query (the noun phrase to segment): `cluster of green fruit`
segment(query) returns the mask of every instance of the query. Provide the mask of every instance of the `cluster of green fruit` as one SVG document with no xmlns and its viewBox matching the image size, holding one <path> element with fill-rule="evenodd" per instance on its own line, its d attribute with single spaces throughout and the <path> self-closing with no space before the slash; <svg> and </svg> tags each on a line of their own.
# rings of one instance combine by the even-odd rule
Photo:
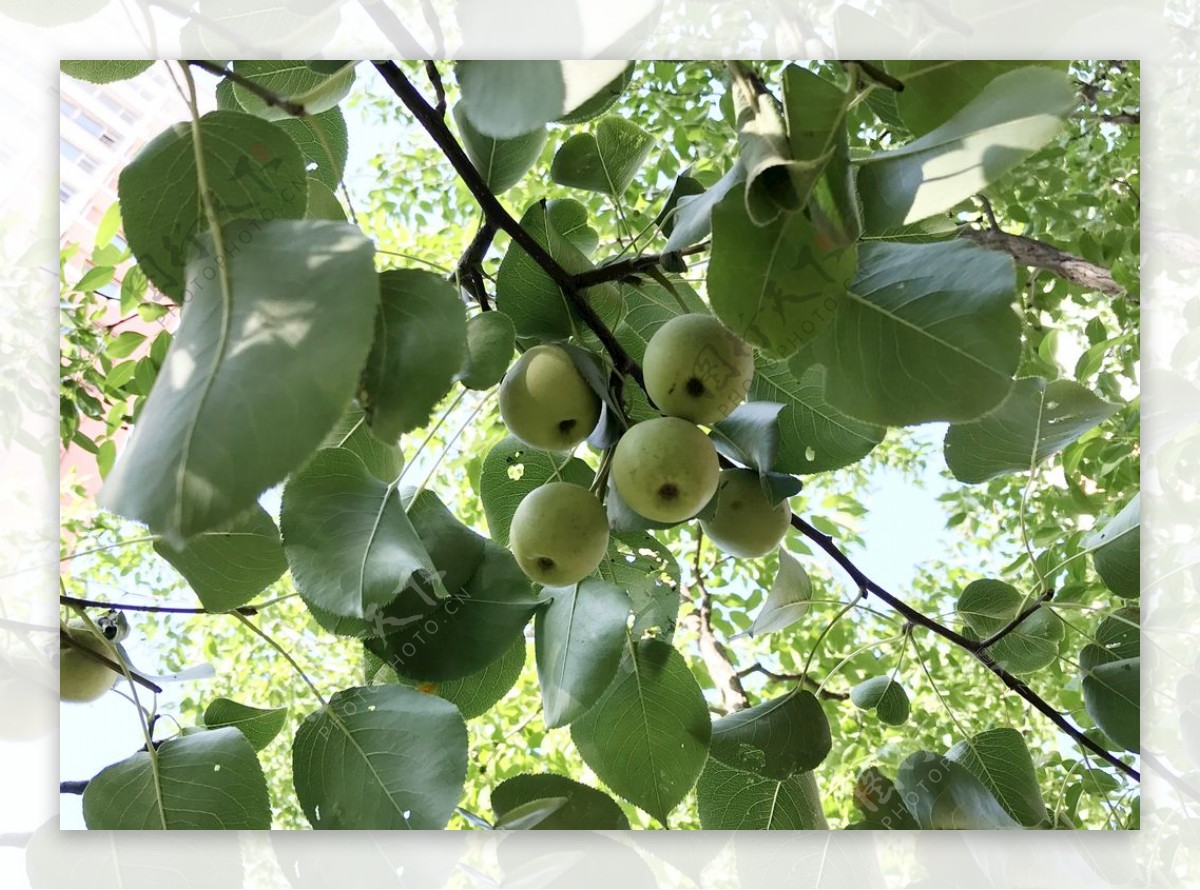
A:
<svg viewBox="0 0 1200 890">
<path fill-rule="evenodd" d="M 643 364 L 646 392 L 665 416 L 637 422 L 621 436 L 611 455 L 612 485 L 630 509 L 652 522 L 672 524 L 692 519 L 717 497 L 715 512 L 700 521 L 704 533 L 726 552 L 737 557 L 758 557 L 776 548 L 789 527 L 790 510 L 786 501 L 772 505 L 755 470 L 721 469 L 714 441 L 696 425 L 718 423 L 745 399 L 754 371 L 752 350 L 711 315 L 696 313 L 677 317 L 663 325 L 647 343 Z M 607 511 L 597 494 L 569 482 L 548 482 L 526 496 L 514 512 L 509 543 L 522 570 L 534 581 L 549 586 L 572 585 L 596 571 L 608 547 L 609 525 Z M 591 435 L 601 417 L 601 402 L 565 349 L 556 345 L 538 345 L 525 352 L 506 373 L 500 388 L 500 413 L 510 432 L 529 446 L 548 451 L 572 450 Z"/>
</svg>

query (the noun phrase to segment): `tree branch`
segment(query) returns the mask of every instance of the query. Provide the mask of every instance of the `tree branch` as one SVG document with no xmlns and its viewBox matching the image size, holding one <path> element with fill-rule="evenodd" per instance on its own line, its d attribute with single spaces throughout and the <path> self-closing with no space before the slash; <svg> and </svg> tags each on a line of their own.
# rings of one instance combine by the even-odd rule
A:
<svg viewBox="0 0 1200 890">
<path fill-rule="evenodd" d="M 534 260 L 562 291 L 573 309 L 603 345 L 620 373 L 632 376 L 640 386 L 644 383 L 640 368 L 600 318 L 577 285 L 574 279 L 533 236 L 529 234 L 498 200 L 469 159 L 442 118 L 413 85 L 393 61 L 375 61 L 374 65 L 388 85 L 433 139 L 477 201 L 487 220 L 509 235 L 512 240 Z"/>
<path fill-rule="evenodd" d="M 481 272 L 482 261 L 493 240 L 497 230 L 496 225 L 485 218 L 481 224 L 456 265 L 454 273 L 450 277 L 451 282 L 457 281 L 468 294 L 478 302 L 482 311 L 490 310 Z"/>
<path fill-rule="evenodd" d="M 697 631 L 700 654 L 721 697 L 726 714 L 747 708 L 749 701 L 741 682 L 740 676 L 734 667 L 728 652 L 722 643 L 718 641 L 713 631 L 711 621 L 711 599 L 701 575 L 700 559 L 703 534 L 698 537 L 694 565 L 695 585 L 700 594 L 697 603 L 697 610 L 693 614 Z"/>
<path fill-rule="evenodd" d="M 426 60 L 424 64 L 427 75 L 434 89 L 436 99 L 435 110 L 443 118 L 446 112 L 447 104 L 445 89 L 435 62 L 431 60 Z"/>
<path fill-rule="evenodd" d="M 1052 588 L 1042 594 L 1036 601 L 1025 608 L 1013 619 L 994 633 L 980 641 L 977 645 L 978 651 L 982 652 L 1001 640 L 1010 633 L 1027 618 L 1040 609 L 1041 605 L 1053 598 L 1055 592 Z"/>
<path fill-rule="evenodd" d="M 260 98 L 270 106 L 277 107 L 288 114 L 295 117 L 304 117 L 307 113 L 304 106 L 288 99 L 244 76 L 232 69 L 228 69 L 207 60 L 186 60 L 187 64 L 220 77 L 224 77 L 248 90 Z"/>
<path fill-rule="evenodd" d="M 738 677 L 742 678 L 753 673 L 758 673 L 770 680 L 777 682 L 794 682 L 801 683 L 814 690 L 819 690 L 819 697 L 828 700 L 842 701 L 849 698 L 849 694 L 844 692 L 836 692 L 821 688 L 820 684 L 814 679 L 804 674 L 790 673 L 779 673 L 771 671 L 763 666 L 760 662 L 756 661 L 747 667 L 736 671 Z"/>
<path fill-rule="evenodd" d="M 574 276 L 575 285 L 581 290 L 604 282 L 625 280 L 661 265 L 665 259 L 665 254 L 649 254 L 603 265 L 591 270 Z M 678 251 L 675 255 L 684 256 L 706 251 L 711 246 L 707 241 Z"/>
<path fill-rule="evenodd" d="M 88 785 L 90 780 L 69 780 L 60 782 L 60 794 L 65 794 L 82 795 Z"/>
<path fill-rule="evenodd" d="M 180 614 L 228 614 L 228 612 L 216 612 L 200 607 L 179 607 L 146 605 L 84 599 L 60 594 L 60 603 L 80 607 L 103 608 L 127 611 Z M 245 605 L 229 611 L 244 615 L 256 615 L 258 611 L 257 607 L 250 605 Z"/>
<path fill-rule="evenodd" d="M 965 226 L 959 230 L 959 236 L 966 238 L 986 248 L 1008 253 L 1019 264 L 1047 271 L 1089 290 L 1095 290 L 1111 296 L 1117 296 L 1125 293 L 1125 289 L 1113 279 L 1111 271 L 1081 258 L 1065 252 L 1045 242 L 1024 236 L 1007 233 L 997 229 L 981 229 Z"/>
<path fill-rule="evenodd" d="M 861 71 L 869 80 L 896 92 L 902 92 L 905 87 L 903 82 L 872 63 L 868 61 L 858 60 L 844 60 L 840 63 L 844 66 L 851 62 L 859 67 Z"/>
</svg>

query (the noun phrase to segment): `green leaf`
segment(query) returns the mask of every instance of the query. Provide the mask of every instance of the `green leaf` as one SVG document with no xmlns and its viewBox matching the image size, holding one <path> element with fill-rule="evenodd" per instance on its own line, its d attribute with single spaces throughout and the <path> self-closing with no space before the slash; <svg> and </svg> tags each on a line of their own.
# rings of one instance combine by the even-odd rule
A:
<svg viewBox="0 0 1200 890">
<path fill-rule="evenodd" d="M 951 426 L 946 433 L 944 451 L 948 466 L 958 480 L 969 483 L 983 482 L 1009 472 L 1028 471 L 1079 438 L 1088 430 L 1112 416 L 1120 407 L 1103 400 L 1073 381 L 1062 379 L 1048 382 L 1040 377 L 1020 378 L 1000 405 L 977 421 Z"/>
<path fill-rule="evenodd" d="M 625 830 L 629 828 L 628 820 L 618 803 L 605 793 L 562 776 L 551 774 L 520 774 L 509 778 L 493 789 L 491 796 L 491 806 L 498 819 L 497 826 L 509 815 L 534 801 L 556 798 L 565 802 L 529 828 L 541 830 Z"/>
<path fill-rule="evenodd" d="M 1123 598 L 1137 598 L 1140 594 L 1140 493 L 1135 495 L 1116 515 L 1101 527 L 1090 532 L 1083 540 L 1084 548 L 1092 552 L 1093 565 L 1107 587 L 1114 593 Z"/>
<path fill-rule="evenodd" d="M 407 587 L 383 613 L 379 623 L 388 635 L 366 641 L 366 647 L 400 674 L 421 681 L 449 682 L 473 674 L 505 654 L 544 601 L 534 595 L 531 584 L 509 552 L 462 525 L 430 491 L 423 491 L 409 506 L 409 515 L 450 596 L 439 600 L 417 586 Z"/>
<path fill-rule="evenodd" d="M 499 818 L 493 827 L 496 830 L 531 830 L 537 828 L 552 816 L 567 803 L 567 797 L 553 797 L 530 800 L 507 812 Z"/>
<path fill-rule="evenodd" d="M 899 726 L 907 722 L 910 712 L 910 705 L 908 696 L 902 685 L 888 676 L 875 676 L 859 683 L 850 690 L 850 697 L 855 706 L 863 710 L 874 711 L 881 722 L 891 726 Z"/>
<path fill-rule="evenodd" d="M 315 829 L 419 830 L 444 828 L 461 796 L 467 765 L 467 732 L 462 718 L 452 703 L 405 687 L 390 685 L 345 689 L 334 694 L 328 704 L 309 715 L 297 731 L 293 747 L 293 779 L 300 806 Z"/>
<path fill-rule="evenodd" d="M 235 72 L 280 96 L 302 104 L 309 115 L 316 115 L 334 108 L 349 92 L 355 80 L 354 68 L 350 68 L 339 74 L 331 75 L 315 71 L 302 60 L 236 60 L 231 64 Z M 278 121 L 290 116 L 287 111 L 271 105 L 242 84 L 234 82 L 233 90 L 239 104 L 248 112 L 269 121 Z"/>
<path fill-rule="evenodd" d="M 125 331 L 109 341 L 105 349 L 105 353 L 108 357 L 117 359 L 126 358 L 139 348 L 146 341 L 146 335 L 140 332 L 132 331 Z"/>
<path fill-rule="evenodd" d="M 226 303 L 218 283 L 204 274 L 213 267 L 210 255 L 198 255 L 189 266 L 189 300 L 159 376 L 122 455 L 100 494 L 100 506 L 146 524 L 176 546 L 191 535 L 223 525 L 254 504 L 259 494 L 301 465 L 348 408 L 359 369 L 366 357 L 378 298 L 378 279 L 372 267 L 373 245 L 357 228 L 341 223 L 280 221 L 242 222 L 225 227 L 226 242 L 239 248 L 227 257 L 232 298 Z"/>
<path fill-rule="evenodd" d="M 706 191 L 703 184 L 691 174 L 692 169 L 689 165 L 676 179 L 671 191 L 668 196 L 655 220 L 655 224 L 659 227 L 663 234 L 669 238 L 672 234 L 675 228 L 677 220 L 677 211 L 681 199 L 701 195 Z"/>
<path fill-rule="evenodd" d="M 798 211 L 804 206 L 807 194 L 803 187 L 809 173 L 817 165 L 793 162 L 783 110 L 773 95 L 744 64 L 730 63 L 731 79 L 730 88 L 736 123 L 740 160 L 746 171 L 746 190 L 738 199 L 744 205 L 743 214 L 756 226 L 763 226 L 777 220 L 780 214 Z"/>
<path fill-rule="evenodd" d="M 849 417 L 829 404 L 825 395 L 826 370 L 819 366 L 808 366 L 797 360 L 807 352 L 799 353 L 792 362 L 770 361 L 761 356 L 756 357 L 756 372 L 749 395 L 749 399 L 781 402 L 785 405 L 779 416 L 780 444 L 774 466 L 777 471 L 798 474 L 812 474 L 836 469 L 853 464 L 871 452 L 884 438 L 887 428 Z"/>
<path fill-rule="evenodd" d="M 897 109 L 907 128 L 914 136 L 921 136 L 939 127 L 969 104 L 990 83 L 998 77 L 1011 71 L 1034 65 L 1065 71 L 1068 65 L 1067 61 L 927 60 L 897 60 L 886 62 L 887 71 L 904 82 L 904 91 L 893 94 Z"/>
<path fill-rule="evenodd" d="M 740 405 L 724 419 L 712 425 L 710 434 L 719 452 L 731 459 L 763 473 L 769 472 L 773 466 L 779 445 L 779 432 L 778 417 L 784 406 L 782 402 L 750 401 Z"/>
<path fill-rule="evenodd" d="M 521 500 L 532 491 L 552 479 L 589 487 L 593 478 L 592 470 L 581 460 L 532 449 L 512 436 L 508 436 L 495 445 L 484 459 L 480 477 L 480 497 L 491 537 L 502 546 L 507 546 L 512 518 Z"/>
<path fill-rule="evenodd" d="M 1031 614 L 1005 636 L 989 648 L 988 652 L 1002 668 L 1019 675 L 1039 670 L 1055 662 L 1058 656 L 1058 645 L 1066 633 L 1063 621 L 1050 608 L 1042 607 Z M 1005 627 L 1029 603 L 1017 589 L 999 580 L 981 579 L 970 583 L 960 595 L 956 607 L 966 626 L 979 638 L 985 638 Z"/>
<path fill-rule="evenodd" d="M 309 177 L 307 188 L 308 193 L 305 219 L 324 219 L 343 222 L 347 220 L 346 214 L 333 190 L 323 182 L 313 177 Z"/>
<path fill-rule="evenodd" d="M 1096 663 L 1084 671 L 1082 686 L 1085 708 L 1097 725 L 1112 741 L 1126 751 L 1140 752 L 1140 656 L 1130 658 Z"/>
<path fill-rule="evenodd" d="M 115 269 L 111 266 L 97 266 L 88 270 L 79 280 L 75 286 L 74 290 L 81 293 L 86 293 L 96 291 L 113 281 Z M 125 332 L 124 336 L 130 332 Z"/>
<path fill-rule="evenodd" d="M 1010 727 L 1001 727 L 987 730 L 957 744 L 946 754 L 947 759 L 960 764 L 967 769 L 986 786 L 1011 816 L 1026 827 L 1035 827 L 1047 819 L 1047 812 L 1041 793 L 1032 757 L 1021 733 Z"/>
<path fill-rule="evenodd" d="M 468 320 L 466 328 L 466 357 L 456 376 L 465 388 L 475 390 L 486 390 L 499 383 L 511 362 L 515 347 L 515 328 L 511 319 L 503 312 L 492 310 L 475 315 Z"/>
<path fill-rule="evenodd" d="M 919 828 L 912 815 L 905 806 L 902 798 L 893 781 L 874 766 L 862 771 L 857 779 L 853 797 L 855 806 L 865 816 L 865 823 L 857 823 L 864 828 L 875 830 L 910 830 Z"/>
<path fill-rule="evenodd" d="M 181 735 L 160 743 L 153 758 L 145 750 L 104 769 L 88 783 L 82 798 L 84 821 L 90 830 L 268 830 L 271 820 L 266 780 L 249 740 L 235 728 L 224 728 Z"/>
<path fill-rule="evenodd" d="M 548 590 L 551 600 L 547 608 L 538 614 L 535 621 L 535 648 L 545 723 L 550 728 L 565 726 L 584 714 L 599 698 L 611 683 L 621 659 L 631 605 L 627 595 L 623 589 L 609 582 L 589 578 L 572 587 Z"/>
<path fill-rule="evenodd" d="M 625 71 L 627 63 L 623 61 L 554 61 L 527 60 L 515 61 L 472 60 L 457 63 L 457 73 L 465 113 L 479 133 L 496 138 L 509 139 L 527 133 L 576 110 L 595 95 L 604 91 Z"/>
<path fill-rule="evenodd" d="M 709 189 L 695 196 L 682 195 L 678 200 L 676 211 L 673 216 L 674 223 L 664 250 L 668 253 L 681 250 L 701 242 L 711 232 L 713 211 L 735 187 L 744 182 L 746 177 L 745 168 L 739 158 L 729 170 Z"/>
<path fill-rule="evenodd" d="M 176 547 L 163 540 L 154 542 L 154 551 L 168 561 L 187 581 L 206 610 L 217 612 L 232 610 L 248 602 L 280 578 L 288 567 L 278 529 L 269 514 L 256 503 L 251 509 L 220 529 L 194 536 L 181 547 Z"/>
<path fill-rule="evenodd" d="M 1009 393 L 1020 356 L 1020 323 L 1013 309 L 1015 277 L 1010 257 L 959 241 L 916 245 L 879 242 L 864 244 L 859 251 L 859 273 L 849 292 L 840 302 L 832 323 L 814 345 L 816 361 L 826 366 L 825 396 L 835 408 L 867 422 L 885 425 L 908 425 L 937 420 L 956 422 L 974 420 L 998 405 Z"/>
<path fill-rule="evenodd" d="M 580 325 L 560 288 L 524 250 L 513 243 L 505 254 L 497 274 L 496 306 L 513 320 L 518 336 L 547 341 L 565 339 L 573 333 L 575 324 Z M 586 226 L 586 210 L 575 201 L 565 199 L 533 203 L 521 218 L 521 225 L 570 275 L 580 274 L 595 268 L 579 245 L 595 237 Z M 614 322 L 620 310 L 620 294 L 610 282 L 587 289 L 586 293 L 593 306 L 606 321 Z"/>
<path fill-rule="evenodd" d="M 105 84 L 134 77 L 146 71 L 154 64 L 154 60 L 115 60 L 111 61 L 93 60 L 62 60 L 60 64 L 60 71 L 74 78 L 97 84 Z"/>
<path fill-rule="evenodd" d="M 550 171 L 551 179 L 560 185 L 597 192 L 618 198 L 625 192 L 648 155 L 654 140 L 637 125 L 620 117 L 610 116 L 599 121 L 594 133 L 580 133 L 571 137 L 561 145 L 554 157 Z"/>
<path fill-rule="evenodd" d="M 814 772 L 797 773 L 784 780 L 775 780 L 750 772 L 735 769 L 710 757 L 696 785 L 698 809 L 701 827 L 706 830 L 824 830 L 828 828 L 822 809 Z"/>
<path fill-rule="evenodd" d="M 908 808 L 922 830 L 938 830 L 1018 829 L 1020 825 L 1012 819 L 984 784 L 962 765 L 946 758 L 927 752 L 918 752 L 907 758 L 899 767 L 896 784 Z"/>
<path fill-rule="evenodd" d="M 490 190 L 495 194 L 500 194 L 517 184 L 537 161 L 546 142 L 547 134 L 545 127 L 536 128 L 528 132 L 509 139 L 496 139 L 482 134 L 470 122 L 463 105 L 459 102 L 452 110 L 452 115 L 459 132 L 464 150 Z"/>
<path fill-rule="evenodd" d="M 425 586 L 446 594 L 434 580 L 437 571 L 406 512 L 396 488 L 375 478 L 357 456 L 342 449 L 325 449 L 314 456 L 301 471 L 292 476 L 283 492 L 281 522 L 285 549 L 295 585 L 306 603 L 333 615 L 373 621 L 379 620 L 382 612 L 418 574 Z"/>
<path fill-rule="evenodd" d="M 478 671 L 460 679 L 436 683 L 429 682 L 415 683 L 421 691 L 434 694 L 449 701 L 458 708 L 464 719 L 471 719 L 484 715 L 512 689 L 517 682 L 524 667 L 527 654 L 527 645 L 523 636 L 518 636 L 504 653 Z M 398 677 L 399 682 L 414 686 L 414 682 L 402 677 Z"/>
<path fill-rule="evenodd" d="M 612 790 L 663 823 L 695 783 L 707 758 L 712 729 L 703 694 L 682 655 L 664 641 L 645 639 L 635 643 L 631 640 L 613 683 L 589 712 L 571 725 L 571 735 L 583 759 Z"/>
<path fill-rule="evenodd" d="M 718 719 L 713 725 L 710 756 L 740 771 L 750 772 L 782 781 L 795 773 L 814 770 L 829 755 L 832 745 L 829 722 L 818 700 L 812 692 L 800 689 Z"/>
<path fill-rule="evenodd" d="M 355 454 L 376 478 L 389 483 L 397 478 L 404 465 L 404 456 L 400 446 L 384 443 L 373 434 L 360 408 L 352 406 L 350 410 L 341 418 L 323 442 L 321 448 L 342 448 Z"/>
<path fill-rule="evenodd" d="M 625 91 L 632 79 L 637 62 L 630 61 L 620 74 L 572 111 L 557 119 L 555 123 L 566 125 L 573 125 L 587 122 L 603 114 L 611 108 Z"/>
<path fill-rule="evenodd" d="M 301 152 L 306 166 L 316 165 L 315 169 L 307 169 L 307 176 L 314 177 L 335 191 L 343 177 L 349 149 L 347 126 L 341 108 L 335 107 L 321 113 L 300 118 L 289 117 L 275 122 L 275 126 L 283 130 L 295 141 Z"/>
<path fill-rule="evenodd" d="M 191 253 L 207 243 L 200 237 L 208 228 L 200 200 L 192 128 L 189 124 L 175 124 L 150 141 L 122 171 L 117 183 L 126 240 L 150 282 L 178 303 L 187 285 L 198 290 L 197 275 L 205 276 L 198 289 L 214 284 L 212 263 L 184 272 Z M 218 110 L 200 117 L 199 128 L 208 182 L 217 216 L 225 224 L 237 219 L 277 220 L 302 218 L 307 206 L 305 163 L 295 143 L 278 128 L 244 113 Z M 243 223 L 226 237 L 228 244 L 253 251 L 256 246 L 235 240 L 252 230 L 256 239 L 261 232 Z"/>
<path fill-rule="evenodd" d="M 661 326 L 671 319 L 688 312 L 708 312 L 707 307 L 693 288 L 684 281 L 668 279 L 674 292 L 658 282 L 644 282 L 637 285 L 623 285 L 621 292 L 625 307 L 620 321 L 614 330 L 614 336 L 636 361 L 642 362 L 648 342 Z"/>
<path fill-rule="evenodd" d="M 287 717 L 287 708 L 263 709 L 242 704 L 226 698 L 216 698 L 206 707 L 203 718 L 204 725 L 210 730 L 225 727 L 232 727 L 240 731 L 252 745 L 255 751 L 261 751 L 269 745 L 283 728 Z"/>
<path fill-rule="evenodd" d="M 758 636 L 776 632 L 792 625 L 808 612 L 812 597 L 812 583 L 807 573 L 798 561 L 787 550 L 779 549 L 779 567 L 765 603 L 745 635 Z"/>
<path fill-rule="evenodd" d="M 899 149 L 877 153 L 861 162 L 857 182 L 863 203 L 865 228 L 869 234 L 881 234 L 951 208 L 982 190 L 1047 143 L 1058 133 L 1063 118 L 1079 103 L 1074 87 L 1063 73 L 1040 67 L 1027 67 L 1002 75 L 991 82 L 969 103 L 939 127 Z"/>
<path fill-rule="evenodd" d="M 825 247 L 811 223 L 801 214 L 789 214 L 763 226 L 752 221 L 738 192 L 729 194 L 713 211 L 713 250 L 707 278 L 708 291 L 714 312 L 730 330 L 777 358 L 787 358 L 816 337 L 830 323 L 852 284 L 856 266 L 856 251 L 852 248 Z"/>
<path fill-rule="evenodd" d="M 374 431 L 385 441 L 394 441 L 403 433 L 422 427 L 428 421 L 432 411 L 449 390 L 466 352 L 466 324 L 465 309 L 453 286 L 434 273 L 423 270 L 388 270 L 379 275 L 381 306 L 377 317 L 375 340 L 361 376 L 359 400 Z"/>
</svg>

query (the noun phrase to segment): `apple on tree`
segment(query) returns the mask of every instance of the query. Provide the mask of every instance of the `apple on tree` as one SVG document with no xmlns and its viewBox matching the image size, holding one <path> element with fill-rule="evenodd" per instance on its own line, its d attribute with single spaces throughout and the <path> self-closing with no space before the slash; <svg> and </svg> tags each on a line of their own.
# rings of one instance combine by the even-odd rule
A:
<svg viewBox="0 0 1200 890">
<path fill-rule="evenodd" d="M 727 554 L 741 558 L 752 558 L 762 556 L 774 550 L 784 538 L 790 525 L 791 512 L 786 499 L 775 505 L 770 503 L 758 473 L 747 469 L 726 469 L 721 471 L 716 510 L 711 519 L 701 519 L 700 524 L 705 534 Z"/>
<path fill-rule="evenodd" d="M 531 580 L 547 586 L 566 586 L 576 583 L 594 572 L 606 553 L 609 533 L 606 511 L 598 499 L 586 489 L 567 482 L 549 482 L 534 490 L 523 499 L 514 513 L 510 530 L 510 546 L 520 567 Z"/>
<path fill-rule="evenodd" d="M 599 398 L 580 374 L 566 350 L 557 345 L 537 345 L 525 352 L 508 370 L 500 385 L 499 406 L 502 419 L 511 433 L 531 447 L 551 451 L 560 451 L 572 449 L 587 438 L 599 421 L 601 407 Z"/>
</svg>

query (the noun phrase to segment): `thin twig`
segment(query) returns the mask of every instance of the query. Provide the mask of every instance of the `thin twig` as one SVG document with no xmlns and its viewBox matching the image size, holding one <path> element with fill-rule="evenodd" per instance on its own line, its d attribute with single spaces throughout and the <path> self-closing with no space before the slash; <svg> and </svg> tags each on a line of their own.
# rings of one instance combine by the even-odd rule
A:
<svg viewBox="0 0 1200 890">
<path fill-rule="evenodd" d="M 226 614 L 233 612 L 244 615 L 254 615 L 258 613 L 258 607 L 253 605 L 247 605 L 223 612 L 215 611 L 200 607 L 181 607 L 146 605 L 118 602 L 83 599 L 65 595 L 60 595 L 60 603 L 74 606 L 113 609 L 123 611 L 182 614 Z"/>
<path fill-rule="evenodd" d="M 649 254 L 603 265 L 592 270 L 576 275 L 574 279 L 577 288 L 584 289 L 602 283 L 612 281 L 620 281 L 636 277 L 639 273 L 648 272 L 660 266 L 665 258 L 665 254 Z M 682 256 L 694 254 L 708 250 L 711 246 L 707 241 L 678 251 L 672 255 Z"/>
<path fill-rule="evenodd" d="M 78 642 L 64 629 L 60 628 L 60 646 L 74 648 L 104 665 L 118 675 L 124 675 L 125 671 L 121 665 L 104 655 Z M 128 675 L 132 681 L 155 693 L 162 693 L 162 688 L 147 678 L 131 670 Z"/>
<path fill-rule="evenodd" d="M 841 64 L 846 65 L 852 63 L 858 66 L 863 74 L 870 80 L 896 92 L 902 92 L 906 86 L 902 81 L 870 62 L 861 60 L 844 60 Z"/>
<path fill-rule="evenodd" d="M 196 67 L 215 75 L 224 77 L 246 89 L 263 100 L 269 106 L 276 107 L 294 117 L 304 117 L 307 113 L 304 106 L 286 98 L 237 72 L 231 68 L 227 69 L 208 60 L 186 60 L 186 64 Z"/>
<path fill-rule="evenodd" d="M 436 99 L 435 110 L 443 118 L 446 112 L 447 104 L 445 89 L 435 62 L 432 60 L 426 60 L 424 64 L 427 75 L 434 89 Z"/>
<path fill-rule="evenodd" d="M 850 696 L 846 692 L 835 692 L 823 689 L 819 683 L 811 677 L 798 673 L 783 673 L 771 671 L 757 661 L 747 667 L 736 671 L 737 676 L 741 678 L 757 673 L 774 682 L 788 682 L 801 683 L 807 687 L 816 690 L 819 698 L 838 701 L 845 700 Z"/>
<path fill-rule="evenodd" d="M 982 652 L 1001 640 L 1035 612 L 1045 603 L 1051 600 L 1056 592 L 1052 589 L 1047 589 L 1039 598 L 1024 609 L 1013 619 L 994 633 L 978 642 L 978 650 Z"/>
<path fill-rule="evenodd" d="M 65 794 L 82 795 L 91 780 L 68 780 L 60 782 L 60 794 Z"/>
</svg>

